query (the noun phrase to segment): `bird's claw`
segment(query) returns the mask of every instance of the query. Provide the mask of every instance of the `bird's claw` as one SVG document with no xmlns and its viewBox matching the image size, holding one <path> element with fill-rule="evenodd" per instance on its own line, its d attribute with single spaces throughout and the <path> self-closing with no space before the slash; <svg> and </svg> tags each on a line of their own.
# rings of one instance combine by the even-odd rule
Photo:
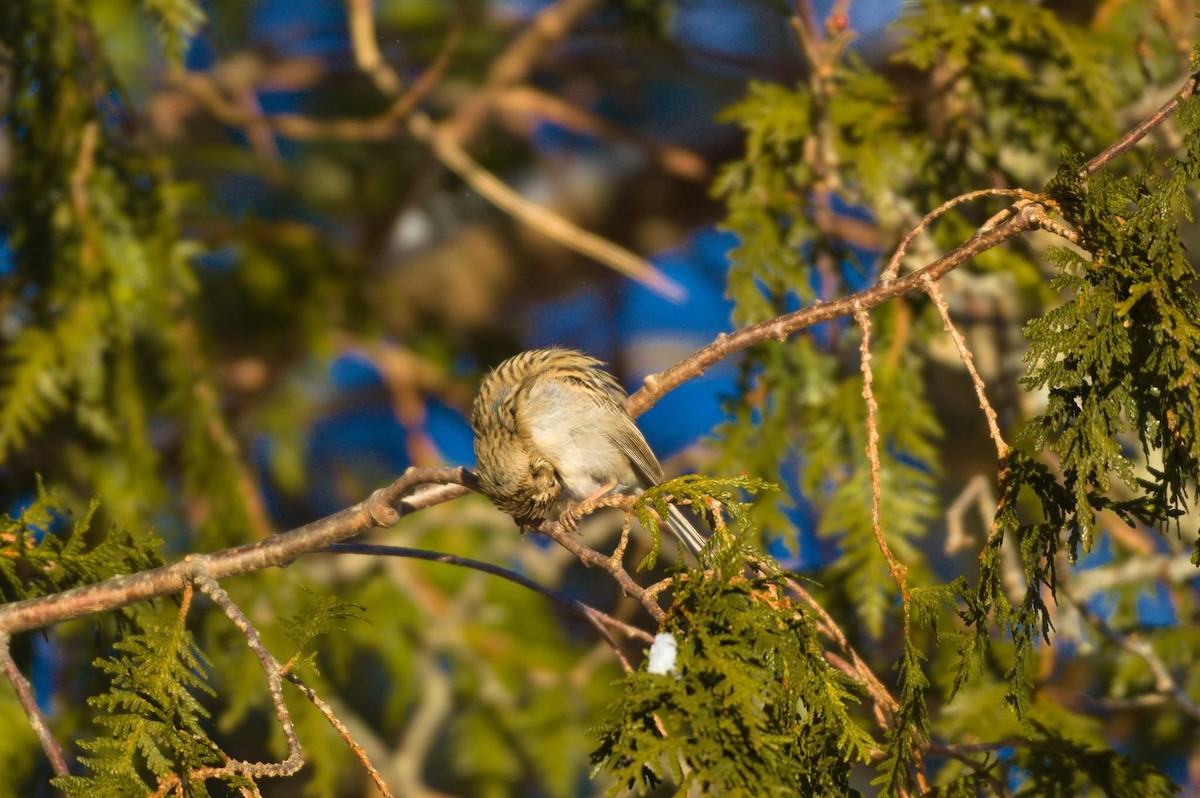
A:
<svg viewBox="0 0 1200 798">
<path fill-rule="evenodd" d="M 632 502 L 634 497 L 627 496 L 622 494 L 609 494 L 600 496 L 594 496 L 567 507 L 561 512 L 558 521 L 562 528 L 573 533 L 578 531 L 578 527 L 581 519 L 598 509 L 610 507 L 620 507 L 628 509 L 628 505 Z"/>
</svg>

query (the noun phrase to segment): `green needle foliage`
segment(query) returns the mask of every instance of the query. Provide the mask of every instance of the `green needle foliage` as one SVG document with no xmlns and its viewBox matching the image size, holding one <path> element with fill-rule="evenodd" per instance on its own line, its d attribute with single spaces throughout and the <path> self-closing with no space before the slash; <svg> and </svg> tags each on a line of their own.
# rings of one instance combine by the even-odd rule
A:
<svg viewBox="0 0 1200 798">
<path fill-rule="evenodd" d="M 193 779 L 190 773 L 197 768 L 223 765 L 224 756 L 209 737 L 206 725 L 209 715 L 200 698 L 215 694 L 204 678 L 206 663 L 181 618 L 171 620 L 148 620 L 142 632 L 126 637 L 114 645 L 115 656 L 97 659 L 94 665 L 112 681 L 109 692 L 89 699 L 89 704 L 102 713 L 96 719 L 98 734 L 95 739 L 81 741 L 80 761 L 90 772 L 86 775 L 54 779 L 55 785 L 70 796 L 146 795 L 172 777 L 180 782 L 185 795 L 209 796 L 203 778 Z"/>
<path fill-rule="evenodd" d="M 13 601 L 44 595 L 96 582 L 118 574 L 134 573 L 164 564 L 159 551 L 161 542 L 152 535 L 133 534 L 114 525 L 98 536 L 92 526 L 98 503 L 93 501 L 84 515 L 63 531 L 56 531 L 57 527 L 66 525 L 69 503 L 52 490 L 40 490 L 37 499 L 16 518 L 5 515 L 0 518 L 0 600 Z"/>
<path fill-rule="evenodd" d="M 675 579 L 673 604 L 663 630 L 673 636 L 679 649 L 672 673 L 650 673 L 644 668 L 625 677 L 608 721 L 595 731 L 599 739 L 591 760 L 616 780 L 608 794 L 619 795 L 630 789 L 645 796 L 666 781 L 675 784 L 675 795 L 702 794 L 737 796 L 856 795 L 849 783 L 852 763 L 868 759 L 872 738 L 852 719 L 851 710 L 857 702 L 853 683 L 825 661 L 813 619 L 782 598 L 786 580 L 778 573 L 747 577 L 743 547 L 732 533 L 721 528 L 709 548 L 711 572 L 682 574 Z"/>
</svg>

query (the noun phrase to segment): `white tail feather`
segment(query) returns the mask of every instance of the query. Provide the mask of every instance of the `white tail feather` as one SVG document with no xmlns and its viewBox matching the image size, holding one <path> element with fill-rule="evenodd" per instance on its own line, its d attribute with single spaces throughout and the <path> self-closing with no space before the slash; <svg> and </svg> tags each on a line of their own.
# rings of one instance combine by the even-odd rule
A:
<svg viewBox="0 0 1200 798">
<path fill-rule="evenodd" d="M 700 553 L 707 542 L 708 536 L 704 533 L 679 509 L 673 505 L 669 505 L 666 525 L 677 538 L 681 544 L 700 563 Z"/>
</svg>

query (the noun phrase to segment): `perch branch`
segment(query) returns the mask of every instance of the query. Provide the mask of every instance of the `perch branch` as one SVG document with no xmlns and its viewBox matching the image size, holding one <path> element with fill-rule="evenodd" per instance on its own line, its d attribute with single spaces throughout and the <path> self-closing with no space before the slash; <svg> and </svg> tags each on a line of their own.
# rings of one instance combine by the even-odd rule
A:
<svg viewBox="0 0 1200 798">
<path fill-rule="evenodd" d="M 34 599 L 0 605 L 0 632 L 12 634 L 116 609 L 149 599 L 181 592 L 197 562 L 203 560 L 211 577 L 218 580 L 289 563 L 299 557 L 378 526 L 391 526 L 403 515 L 468 493 L 472 478 L 463 468 L 434 468 L 430 469 L 411 469 L 403 476 L 356 505 L 288 532 L 214 553 L 194 555 L 174 564 L 135 574 L 118 576 L 98 583 Z M 431 484 L 436 487 L 410 495 L 414 488 Z"/>
</svg>

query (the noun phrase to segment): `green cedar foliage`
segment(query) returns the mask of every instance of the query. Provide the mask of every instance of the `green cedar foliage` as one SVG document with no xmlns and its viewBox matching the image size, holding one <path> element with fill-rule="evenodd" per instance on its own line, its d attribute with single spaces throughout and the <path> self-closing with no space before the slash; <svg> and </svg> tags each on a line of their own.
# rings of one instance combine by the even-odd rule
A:
<svg viewBox="0 0 1200 798">
<path fill-rule="evenodd" d="M 1179 793 L 1179 788 L 1156 769 L 1106 749 L 1099 749 L 1077 742 L 1041 724 L 1033 723 L 1034 733 L 1026 746 L 1016 753 L 1016 761 L 1028 774 L 1028 778 L 1016 793 L 1019 798 L 1064 798 L 1080 796 L 1105 796 L 1109 798 L 1169 798 Z"/>
<path fill-rule="evenodd" d="M 14 601 L 48 594 L 100 581 L 114 575 L 134 573 L 164 564 L 159 552 L 161 543 L 151 535 L 134 535 L 114 525 L 100 535 L 91 527 L 97 506 L 94 501 L 83 516 L 61 532 L 56 527 L 67 527 L 68 503 L 52 490 L 40 490 L 37 498 L 16 519 L 6 515 L 0 518 L 0 601 Z"/>
<path fill-rule="evenodd" d="M 184 193 L 170 181 L 165 163 L 131 144 L 130 131 L 138 122 L 120 103 L 120 86 L 111 71 L 85 3 L 66 0 L 44 3 L 20 0 L 0 8 L 0 43 L 9 55 L 10 125 L 23 134 L 12 137 L 12 169 L 2 208 L 10 226 L 16 267 L 2 289 L 9 319 L 0 356 L 0 462 L 29 469 L 68 470 L 99 489 L 104 511 L 129 528 L 148 525 L 153 507 L 168 493 L 161 453 L 151 440 L 149 425 L 167 418 L 178 435 L 180 475 L 187 496 L 203 503 L 207 511 L 197 516 L 197 533 L 208 548 L 241 538 L 248 524 L 242 468 L 221 415 L 189 304 L 198 288 L 189 260 L 196 248 L 181 238 L 177 219 Z M 159 30 L 173 55 L 201 17 L 191 2 L 155 2 L 144 10 L 158 14 Z"/>
<path fill-rule="evenodd" d="M 745 548 L 728 529 L 719 526 L 707 551 L 711 571 L 682 573 L 674 579 L 672 607 L 662 630 L 673 635 L 679 648 L 673 673 L 653 674 L 644 669 L 626 675 L 608 720 L 595 731 L 600 739 L 592 754 L 593 764 L 616 779 L 608 794 L 617 795 L 631 789 L 644 796 L 666 781 L 675 784 L 675 795 L 782 796 L 842 796 L 856 794 L 849 782 L 852 764 L 868 759 L 872 741 L 851 714 L 857 700 L 852 682 L 825 661 L 813 618 L 782 598 L 785 588 L 782 574 L 745 575 Z"/>
<path fill-rule="evenodd" d="M 186 795 L 208 796 L 203 779 L 192 779 L 189 774 L 197 768 L 224 764 L 223 752 L 210 740 L 206 727 L 209 715 L 200 698 L 214 694 L 205 679 L 206 663 L 181 618 L 165 620 L 147 619 L 142 631 L 114 644 L 115 656 L 96 659 L 95 666 L 112 680 L 110 691 L 89 699 L 89 704 L 103 713 L 96 718 L 99 734 L 95 739 L 81 741 L 80 761 L 90 773 L 54 779 L 54 784 L 68 794 L 82 798 L 94 796 L 146 794 L 154 791 L 164 780 L 174 777 L 181 781 Z"/>
<path fill-rule="evenodd" d="M 1110 510 L 1126 521 L 1179 531 L 1179 518 L 1188 512 L 1200 467 L 1200 439 L 1193 409 L 1200 406 L 1200 331 L 1194 269 L 1185 259 L 1177 226 L 1178 215 L 1192 213 L 1184 192 L 1200 173 L 1200 104 L 1190 99 L 1178 113 L 1185 132 L 1181 157 L 1168 159 L 1130 177 L 1101 173 L 1084 179 L 1082 157 L 1067 157 L 1049 191 L 1079 234 L 1084 254 L 1061 247 L 1048 255 L 1058 269 L 1054 284 L 1067 294 L 1066 301 L 1029 323 L 1026 387 L 1048 391 L 1047 409 L 1025 426 L 1023 442 L 1032 451 L 1052 450 L 1058 457 L 1062 480 L 1022 450 L 1011 453 L 1001 471 L 1001 504 L 984 554 L 978 588 L 967 598 L 963 617 L 977 632 L 964 649 L 958 684 L 988 644 L 987 615 L 1009 631 L 1016 646 L 1008 699 L 1020 714 L 1027 710 L 1026 662 L 1038 637 L 1049 642 L 1052 621 L 1041 590 L 1056 587 L 1055 558 L 1064 539 L 1069 562 L 1091 548 L 1099 512 Z M 1017 539 L 1026 583 L 1025 597 L 1014 608 L 1001 585 L 1000 547 L 1009 536 Z M 1129 448 L 1135 440 L 1148 465 L 1140 472 Z M 1200 531 L 1195 542 L 1200 560 Z"/>
<path fill-rule="evenodd" d="M 1036 681 L 1035 653 L 1051 639 L 1057 555 L 1090 548 L 1099 512 L 1109 510 L 1124 520 L 1168 528 L 1187 512 L 1197 473 L 1195 418 L 1197 379 L 1195 270 L 1184 257 L 1176 219 L 1190 216 L 1188 190 L 1196 179 L 1193 100 L 1178 112 L 1184 146 L 1170 157 L 1142 165 L 1134 155 L 1087 179 L 1079 176 L 1084 160 L 1071 152 L 1097 152 L 1120 132 L 1114 121 L 1144 88 L 1138 79 L 1160 69 L 1168 86 L 1178 62 L 1149 56 L 1138 66 L 1095 32 L 1085 32 L 1034 2 L 966 3 L 929 0 L 908 5 L 901 21 L 905 36 L 894 62 L 921 73 L 905 87 L 849 57 L 833 67 L 833 93 L 821 97 L 808 82 L 792 86 L 755 83 L 723 117 L 744 128 L 747 152 L 722 170 L 713 187 L 728 209 L 726 227 L 739 235 L 728 286 L 738 323 L 757 322 L 812 300 L 850 293 L 844 274 L 829 266 L 846 256 L 847 243 L 816 220 L 831 191 L 843 202 L 866 205 L 890 246 L 929 209 L 956 194 L 992 185 L 1035 186 L 1059 167 L 1047 190 L 1085 250 L 1051 249 L 1046 258 L 1057 270 L 1047 287 L 1040 254 L 1024 239 L 979 257 L 959 278 L 981 269 L 1008 274 L 1031 304 L 1025 388 L 1049 392 L 1047 410 L 1030 421 L 999 470 L 1000 506 L 983 546 L 978 581 L 938 586 L 912 545 L 941 514 L 936 495 L 939 425 L 923 389 L 921 370 L 931 342 L 944 335 L 927 305 L 908 298 L 873 311 L 873 366 L 880 413 L 883 534 L 916 585 L 940 596 L 926 615 L 952 630 L 957 614 L 967 628 L 924 639 L 902 610 L 872 533 L 856 331 L 830 322 L 789 342 L 767 344 L 750 351 L 730 422 L 722 427 L 723 467 L 771 478 L 794 478 L 819 513 L 819 531 L 842 545 L 841 557 L 820 575 L 819 595 L 830 605 L 857 615 L 865 631 L 878 638 L 898 622 L 904 632 L 888 649 L 902 705 L 877 782 L 888 794 L 911 783 L 911 747 L 936 729 L 925 705 L 929 671 L 954 675 L 942 688 L 957 701 L 1006 703 L 1018 719 L 1014 734 L 1034 734 L 1020 719 L 1039 715 L 1029 698 Z M 969 206 L 948 212 L 927 234 L 942 251 L 959 243 L 995 210 Z M 964 794 L 986 786 L 985 772 L 1003 773 L 996 760 L 980 760 L 977 768 L 942 786 L 943 794 Z M 1006 591 L 1000 547 L 1014 541 L 1025 590 L 1011 599 Z M 769 536 L 789 528 L 774 496 L 760 498 L 753 517 Z M 831 145 L 838 180 L 823 179 L 810 154 Z M 997 726 L 980 721 L 968 732 L 988 740 Z M 1082 717 L 1066 710 L 1054 719 L 1060 730 Z M 966 685 L 970 677 L 986 681 L 988 698 Z M 1070 768 L 1065 748 L 1045 755 Z M 1053 452 L 1061 473 L 1042 462 L 1041 452 Z M 1140 774 L 1149 795 L 1161 776 Z M 1114 36 L 1143 28 L 1135 17 Z"/>
</svg>

